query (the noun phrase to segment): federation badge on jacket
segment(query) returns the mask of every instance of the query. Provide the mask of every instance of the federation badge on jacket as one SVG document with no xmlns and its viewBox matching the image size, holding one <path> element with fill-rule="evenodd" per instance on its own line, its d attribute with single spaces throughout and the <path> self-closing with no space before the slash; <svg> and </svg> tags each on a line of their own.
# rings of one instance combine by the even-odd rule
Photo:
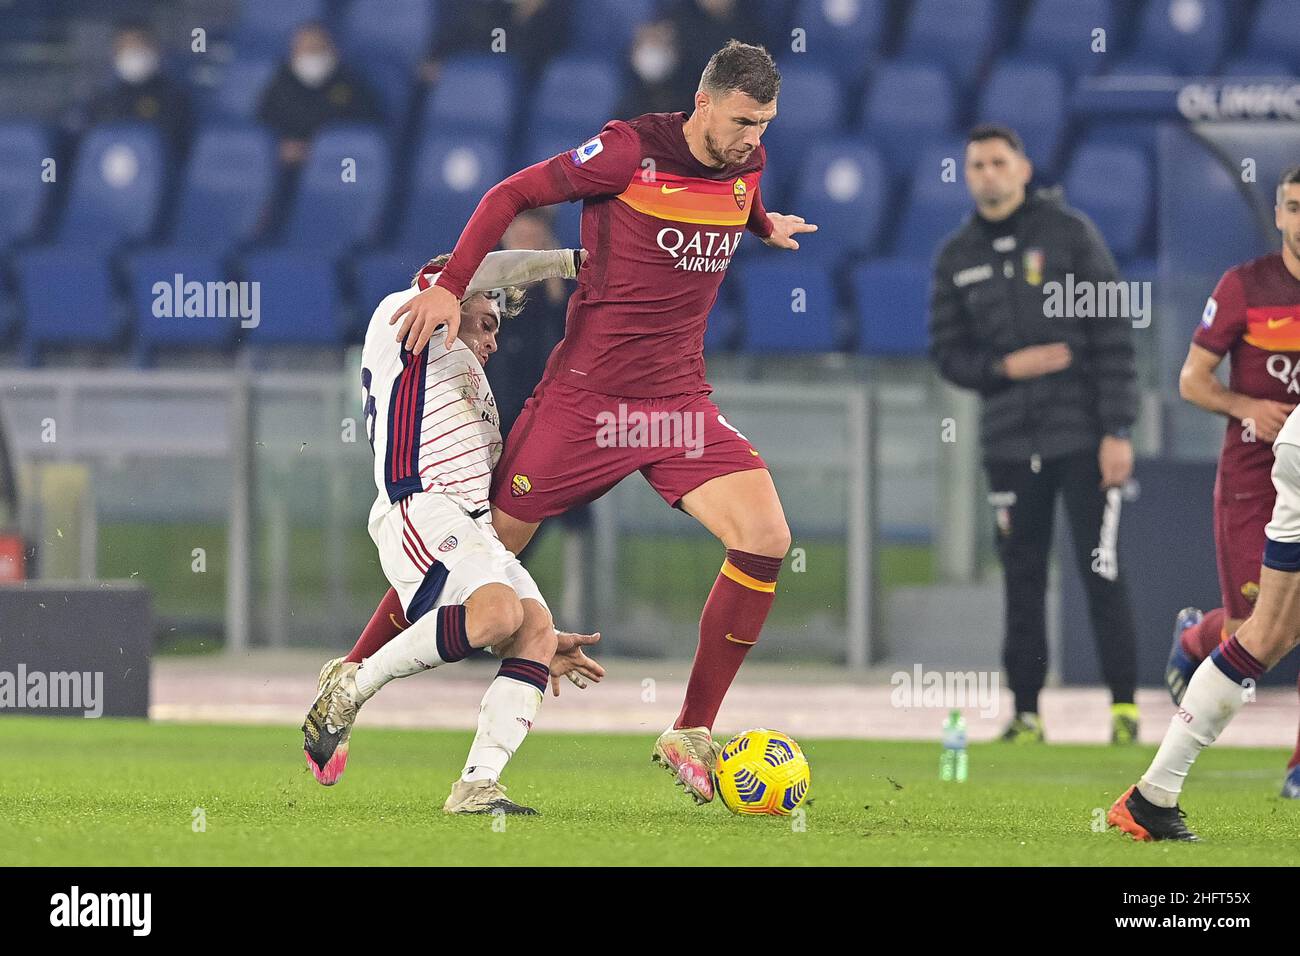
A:
<svg viewBox="0 0 1300 956">
<path fill-rule="evenodd" d="M 1043 271 L 1045 259 L 1043 251 L 1037 248 L 1027 248 L 1023 255 L 1023 272 L 1026 282 L 1033 286 L 1041 286 L 1043 279 Z"/>
</svg>

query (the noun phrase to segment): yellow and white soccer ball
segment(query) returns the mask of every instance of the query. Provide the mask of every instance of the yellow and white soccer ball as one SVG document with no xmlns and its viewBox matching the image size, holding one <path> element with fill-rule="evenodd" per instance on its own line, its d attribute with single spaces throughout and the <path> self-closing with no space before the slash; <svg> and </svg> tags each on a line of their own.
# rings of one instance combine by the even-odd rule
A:
<svg viewBox="0 0 1300 956">
<path fill-rule="evenodd" d="M 805 800 L 810 783 L 810 767 L 798 744 L 784 733 L 762 729 L 754 729 L 739 734 L 729 740 L 722 748 L 716 764 L 717 792 L 725 806 L 737 815 L 789 815 Z"/>
</svg>

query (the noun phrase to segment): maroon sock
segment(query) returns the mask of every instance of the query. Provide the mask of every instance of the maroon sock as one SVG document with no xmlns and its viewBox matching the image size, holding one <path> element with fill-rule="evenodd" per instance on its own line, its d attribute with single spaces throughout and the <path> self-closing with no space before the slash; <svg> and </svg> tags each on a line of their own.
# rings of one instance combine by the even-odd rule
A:
<svg viewBox="0 0 1300 956">
<path fill-rule="evenodd" d="M 346 662 L 360 663 L 363 659 L 372 655 L 409 626 L 396 591 L 390 587 L 352 650 L 345 659 Z"/>
<path fill-rule="evenodd" d="M 1200 623 L 1186 629 L 1180 639 L 1183 648 L 1192 660 L 1203 661 L 1221 643 L 1226 615 L 1224 608 L 1216 608 L 1206 612 Z"/>
<path fill-rule="evenodd" d="M 700 637 L 682 708 L 674 727 L 712 727 L 721 703 L 749 649 L 757 642 L 761 629 L 774 599 L 775 584 L 783 559 L 728 549 L 725 560 L 704 607 L 700 623 Z"/>
</svg>

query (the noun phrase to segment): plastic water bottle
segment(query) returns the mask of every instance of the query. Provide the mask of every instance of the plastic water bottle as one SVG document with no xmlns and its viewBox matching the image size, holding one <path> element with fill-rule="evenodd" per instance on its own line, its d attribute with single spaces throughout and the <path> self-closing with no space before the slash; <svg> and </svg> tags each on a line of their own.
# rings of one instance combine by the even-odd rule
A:
<svg viewBox="0 0 1300 956">
<path fill-rule="evenodd" d="M 946 782 L 966 782 L 968 763 L 966 724 L 959 710 L 953 709 L 944 722 L 942 736 L 943 748 L 940 767 L 940 780 Z"/>
</svg>

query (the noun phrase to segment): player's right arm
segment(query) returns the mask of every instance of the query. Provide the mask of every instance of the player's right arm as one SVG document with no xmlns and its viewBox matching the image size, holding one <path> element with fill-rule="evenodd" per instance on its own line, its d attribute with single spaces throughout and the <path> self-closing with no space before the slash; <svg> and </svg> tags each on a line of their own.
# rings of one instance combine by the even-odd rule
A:
<svg viewBox="0 0 1300 956">
<path fill-rule="evenodd" d="M 1179 376 L 1179 391 L 1182 398 L 1205 410 L 1245 422 L 1252 421 L 1258 440 L 1272 442 L 1293 407 L 1280 402 L 1256 398 L 1230 390 L 1218 379 L 1216 372 L 1225 355 L 1245 333 L 1247 327 L 1244 290 L 1237 270 L 1229 270 L 1220 280 L 1207 303 Z"/>
<path fill-rule="evenodd" d="M 641 167 L 640 135 L 626 122 L 616 120 L 608 122 L 598 135 L 577 148 L 517 172 L 488 191 L 466 225 L 446 265 L 433 286 L 406 302 L 390 320 L 390 324 L 400 324 L 397 340 L 419 355 L 439 325 L 447 324 L 447 349 L 454 343 L 459 324 L 459 304 L 478 267 L 490 250 L 494 249 L 515 216 L 526 209 L 621 192 Z"/>
</svg>

